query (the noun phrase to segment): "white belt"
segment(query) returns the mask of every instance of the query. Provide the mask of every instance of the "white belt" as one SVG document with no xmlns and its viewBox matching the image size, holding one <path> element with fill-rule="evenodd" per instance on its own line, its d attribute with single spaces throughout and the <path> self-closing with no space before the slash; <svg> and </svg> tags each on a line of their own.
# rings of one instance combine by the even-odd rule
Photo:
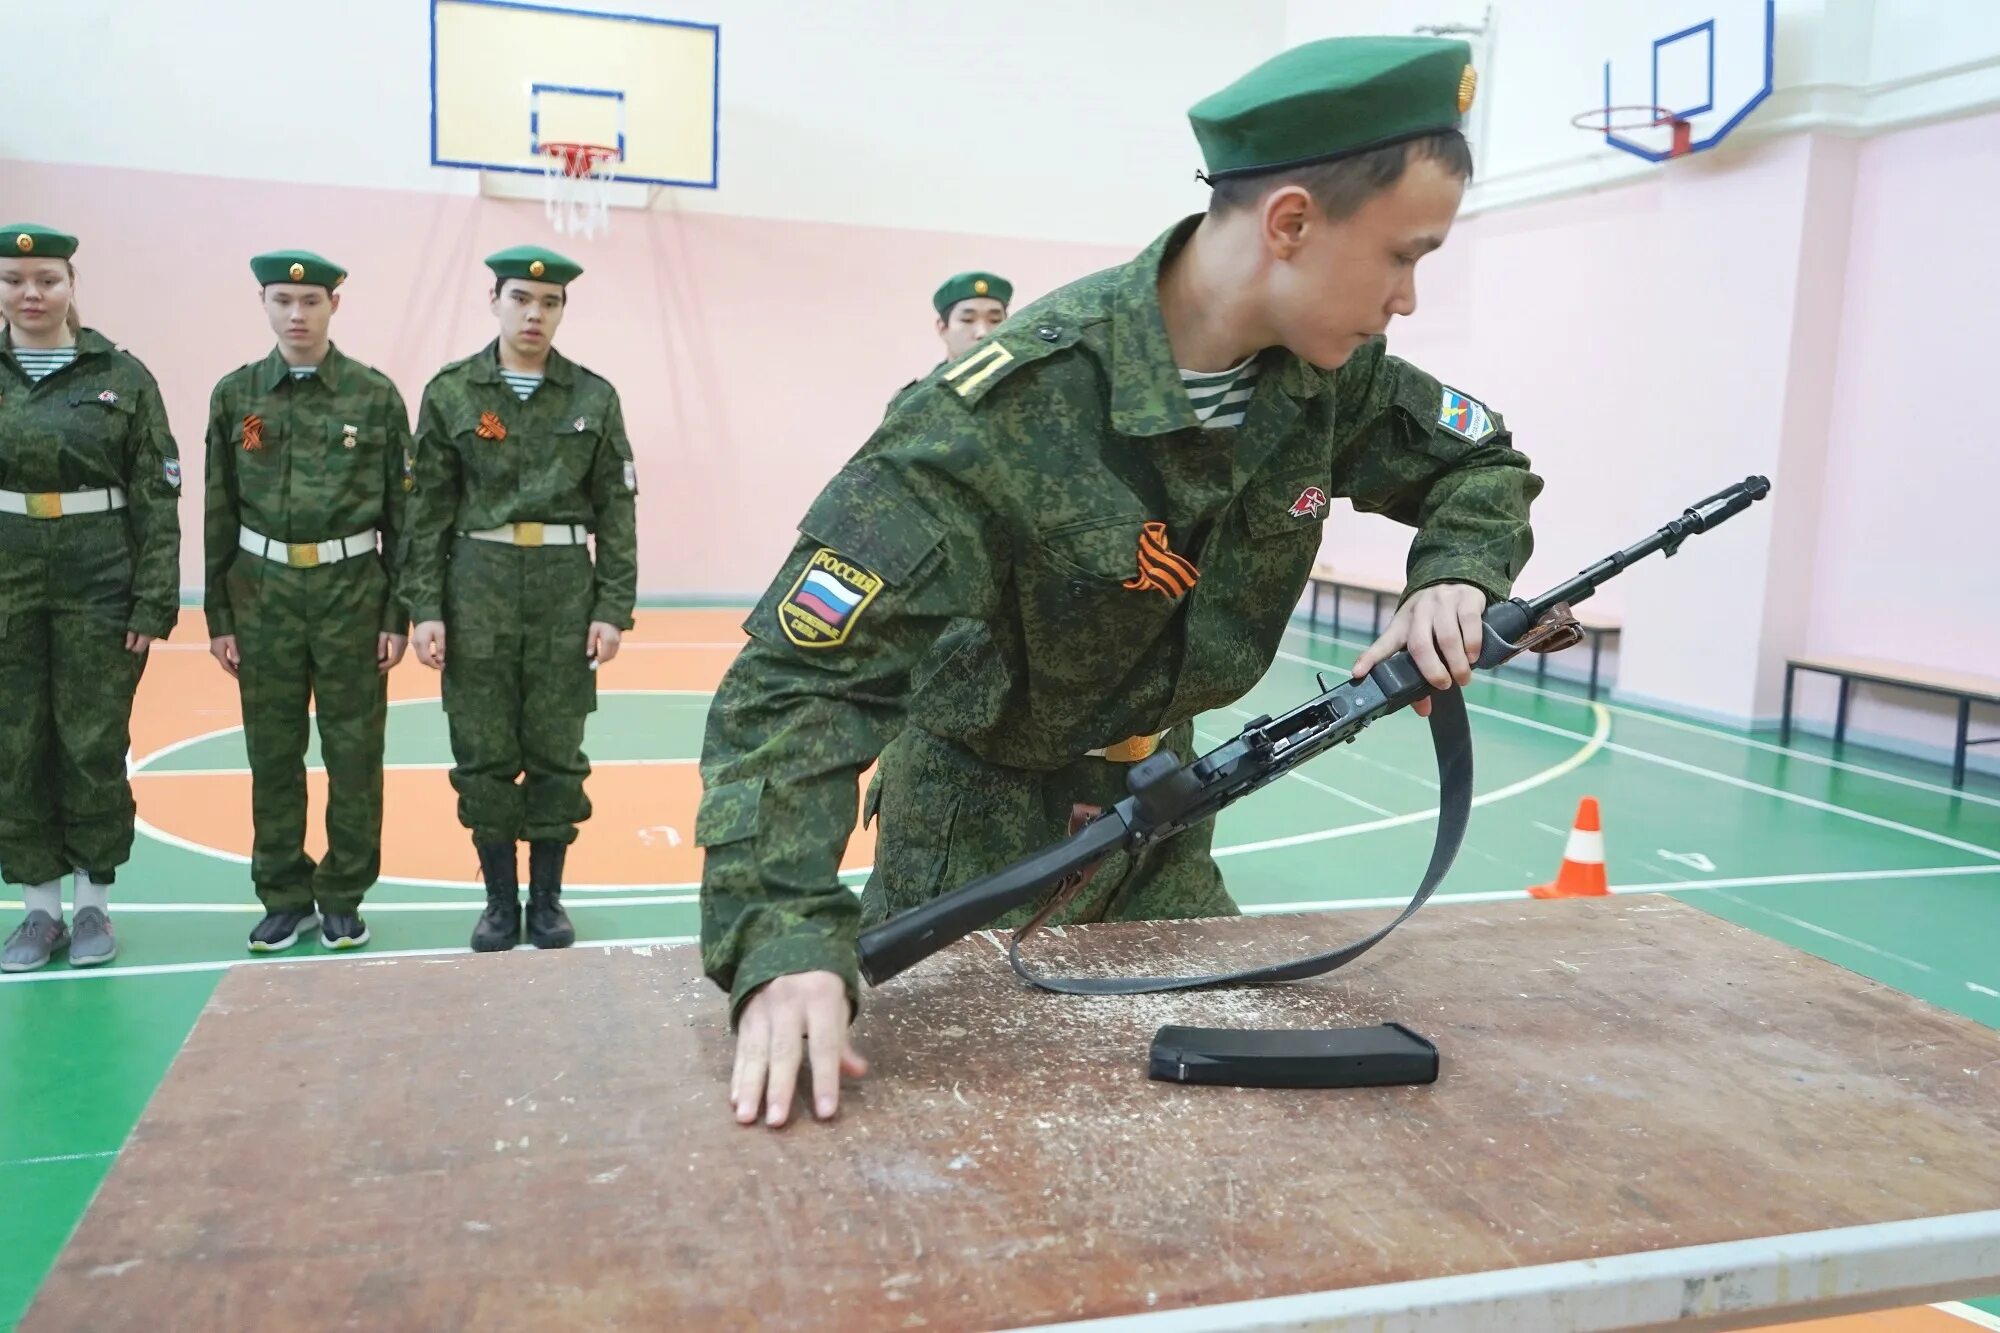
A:
<svg viewBox="0 0 2000 1333">
<path fill-rule="evenodd" d="M 0 490 L 0 512 L 40 519 L 52 519 L 76 515 L 111 512 L 125 509 L 128 503 L 126 492 L 119 487 L 71 492 L 28 493 Z"/>
<path fill-rule="evenodd" d="M 1155 752 L 1166 733 L 1162 732 L 1154 735 L 1132 737 L 1111 746 L 1089 750 L 1087 756 L 1120 763 L 1136 763 L 1149 757 Z"/>
<path fill-rule="evenodd" d="M 538 522 L 519 522 L 481 531 L 463 531 L 460 535 L 476 540 L 522 547 L 563 546 L 579 546 L 585 544 L 590 530 L 582 524 L 546 524 Z"/>
<path fill-rule="evenodd" d="M 285 543 L 264 536 L 247 527 L 241 527 L 238 546 L 243 550 L 274 562 L 297 568 L 317 567 L 377 552 L 377 532 L 373 528 L 346 538 L 313 543 Z"/>
</svg>

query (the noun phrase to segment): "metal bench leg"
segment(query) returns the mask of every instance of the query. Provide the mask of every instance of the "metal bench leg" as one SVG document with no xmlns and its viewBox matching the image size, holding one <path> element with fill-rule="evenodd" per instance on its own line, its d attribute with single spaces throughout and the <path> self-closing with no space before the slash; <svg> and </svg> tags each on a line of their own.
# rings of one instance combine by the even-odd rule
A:
<svg viewBox="0 0 2000 1333">
<path fill-rule="evenodd" d="M 1953 788 L 1963 788 L 1966 774 L 1970 707 L 1970 698 L 1960 698 L 1958 708 L 1953 773 Z"/>
<path fill-rule="evenodd" d="M 1340 585 L 1336 583 L 1333 587 L 1333 615 L 1332 626 L 1335 636 L 1339 634 L 1342 622 L 1341 604 L 1343 591 Z"/>
<path fill-rule="evenodd" d="M 1788 664 L 1786 669 L 1783 695 L 1780 746 L 1788 746 L 1790 741 L 1796 668 Z"/>
<path fill-rule="evenodd" d="M 1603 635 L 1592 635 L 1591 662 L 1591 670 L 1589 690 L 1589 698 L 1594 700 L 1598 697 L 1600 664 Z"/>
<path fill-rule="evenodd" d="M 1835 739 L 1836 750 L 1843 745 L 1847 724 L 1852 678 L 1843 676 L 1840 682 Z"/>
<path fill-rule="evenodd" d="M 1321 593 L 1321 586 L 1317 581 L 1310 583 L 1309 614 L 1309 630 L 1316 630 L 1319 605 Z"/>
</svg>

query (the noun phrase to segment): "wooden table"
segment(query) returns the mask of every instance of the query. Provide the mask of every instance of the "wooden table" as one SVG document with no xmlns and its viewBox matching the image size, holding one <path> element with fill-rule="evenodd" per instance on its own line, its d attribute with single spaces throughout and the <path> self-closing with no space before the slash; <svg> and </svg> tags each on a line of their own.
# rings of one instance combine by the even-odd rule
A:
<svg viewBox="0 0 2000 1333">
<path fill-rule="evenodd" d="M 990 936 L 969 939 L 870 996 L 858 1037 L 876 1065 L 833 1123 L 740 1129 L 727 1118 L 724 1008 L 688 947 L 239 967 L 222 982 L 28 1316 L 25 1329 L 994 1328 L 1104 1319 L 1103 1328 L 1568 1329 L 1735 1326 L 2000 1291 L 2000 1034 L 1670 900 L 1638 895 L 1598 901 L 1432 906 L 1349 972 L 1292 987 L 1137 999 L 1062 999 L 1022 989 Z M 1159 1024 L 1327 1026 L 1406 1022 L 1440 1044 L 1442 1078 L 1429 1087 L 1310 1093 L 1188 1087 L 1148 1081 L 1145 1050 Z M 1075 928 L 1039 946 L 1049 959 L 1103 970 L 1239 966 L 1351 939 L 1374 913 Z"/>
</svg>

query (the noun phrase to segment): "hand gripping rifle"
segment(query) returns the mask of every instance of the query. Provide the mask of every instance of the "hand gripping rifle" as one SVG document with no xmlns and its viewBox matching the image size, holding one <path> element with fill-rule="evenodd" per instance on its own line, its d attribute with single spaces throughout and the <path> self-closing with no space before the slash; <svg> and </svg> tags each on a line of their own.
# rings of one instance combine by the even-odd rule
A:
<svg viewBox="0 0 2000 1333">
<path fill-rule="evenodd" d="M 1046 989 L 1076 994 L 1134 994 L 1230 983 L 1293 981 L 1330 971 L 1360 956 L 1423 905 L 1454 861 L 1471 808 L 1472 776 L 1470 736 L 1460 691 L 1434 691 L 1404 650 L 1377 665 L 1364 679 L 1321 684 L 1323 692 L 1282 716 L 1255 718 L 1234 738 L 1187 764 L 1165 749 L 1132 766 L 1126 779 L 1130 794 L 1060 842 L 863 932 L 858 941 L 859 969 L 871 984 L 880 984 L 967 934 L 1047 893 L 1047 899 L 1032 919 L 1015 933 L 1009 956 L 1021 977 Z M 1353 944 L 1311 958 L 1232 973 L 1187 977 L 1054 978 L 1031 974 L 1020 960 L 1019 943 L 1075 895 L 1098 862 L 1116 850 L 1131 854 L 1130 875 L 1152 849 L 1337 745 L 1351 741 L 1373 722 L 1427 697 L 1432 700 L 1431 725 L 1440 774 L 1439 827 L 1429 868 L 1408 907 L 1385 927 Z M 1493 669 L 1525 652 L 1550 653 L 1575 645 L 1583 634 L 1570 608 L 1629 566 L 1659 550 L 1671 557 L 1689 536 L 1706 532 L 1769 494 L 1769 480 L 1756 475 L 1702 500 L 1637 544 L 1607 557 L 1538 598 L 1506 600 L 1487 609 L 1477 669 Z"/>
</svg>

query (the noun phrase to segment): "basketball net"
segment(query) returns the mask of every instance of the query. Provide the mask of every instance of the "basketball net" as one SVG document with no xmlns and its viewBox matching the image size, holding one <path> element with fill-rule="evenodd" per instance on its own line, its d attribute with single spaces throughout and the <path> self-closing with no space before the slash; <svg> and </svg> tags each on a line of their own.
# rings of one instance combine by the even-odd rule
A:
<svg viewBox="0 0 2000 1333">
<path fill-rule="evenodd" d="M 544 171 L 545 213 L 558 234 L 589 238 L 608 229 L 609 202 L 612 169 L 619 156 L 616 149 L 604 146 L 573 143 L 544 143 L 541 148 Z"/>
</svg>

